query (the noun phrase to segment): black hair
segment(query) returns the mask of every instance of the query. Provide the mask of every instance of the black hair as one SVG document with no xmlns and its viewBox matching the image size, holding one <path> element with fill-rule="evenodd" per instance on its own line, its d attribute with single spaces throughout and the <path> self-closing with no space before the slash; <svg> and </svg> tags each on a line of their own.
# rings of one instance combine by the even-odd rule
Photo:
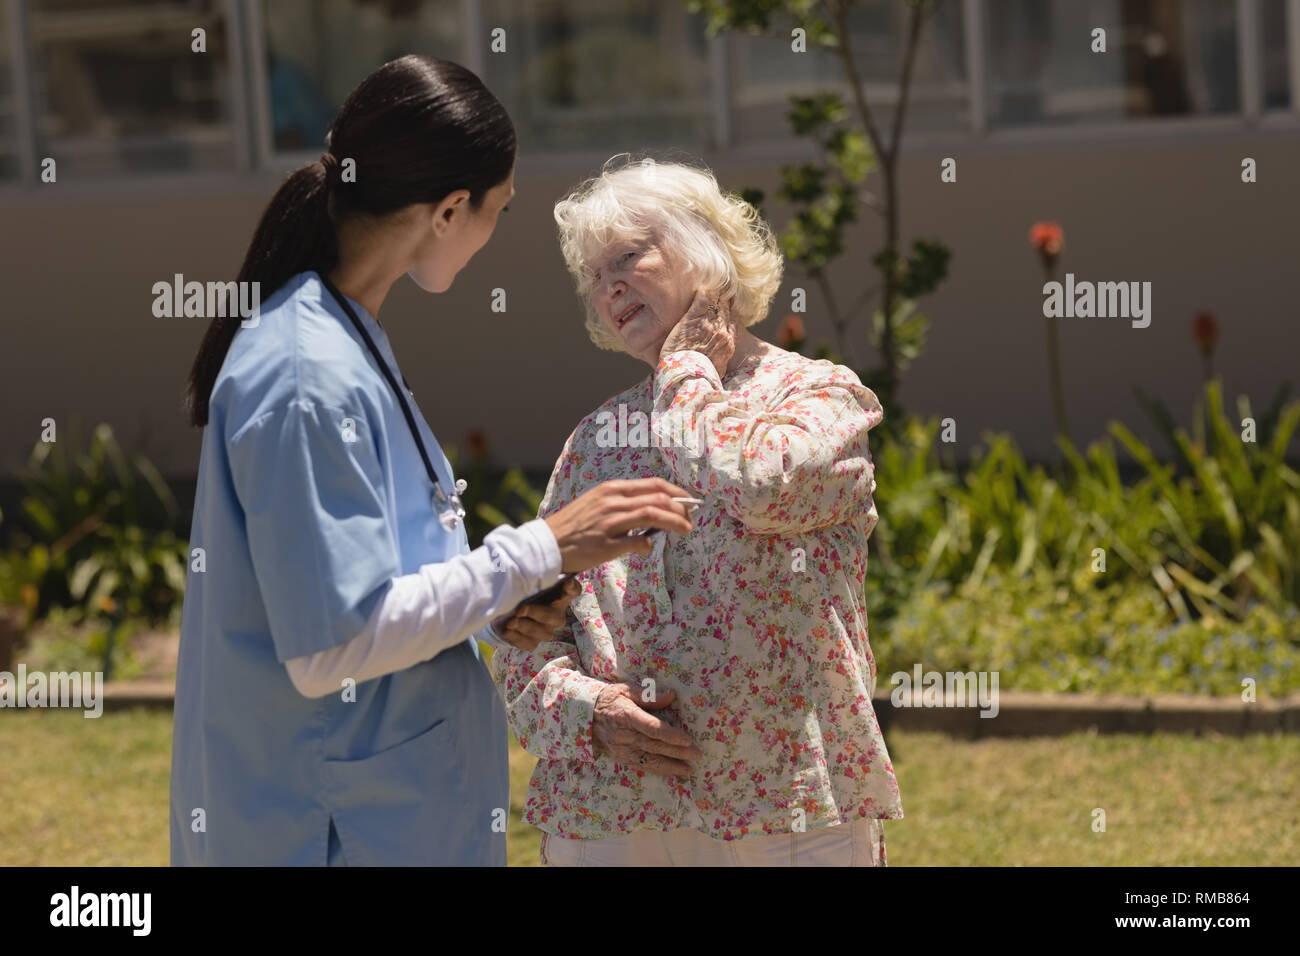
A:
<svg viewBox="0 0 1300 956">
<path fill-rule="evenodd" d="M 272 197 L 257 226 L 237 278 L 239 282 L 258 282 L 261 301 L 266 301 L 295 274 L 314 269 L 324 275 L 338 263 L 336 225 L 355 215 L 383 215 L 416 203 L 437 203 L 457 189 L 468 189 L 471 210 L 480 209 L 487 191 L 503 182 L 514 165 L 517 144 L 514 127 L 503 106 L 473 72 L 453 62 L 411 54 L 383 65 L 364 79 L 343 104 L 326 137 L 327 151 L 322 158 L 294 171 Z M 190 424 L 200 428 L 207 424 L 211 391 L 241 321 L 240 315 L 212 318 L 189 374 L 185 398 Z M 355 162 L 355 181 L 341 182 L 341 163 L 349 158 Z"/>
</svg>

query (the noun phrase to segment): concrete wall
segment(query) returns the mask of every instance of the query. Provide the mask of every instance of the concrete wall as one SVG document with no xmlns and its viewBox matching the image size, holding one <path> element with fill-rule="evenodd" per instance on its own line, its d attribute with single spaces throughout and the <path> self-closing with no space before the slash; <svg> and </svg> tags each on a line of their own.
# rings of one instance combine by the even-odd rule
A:
<svg viewBox="0 0 1300 956">
<path fill-rule="evenodd" d="M 1224 332 L 1216 360 L 1231 395 L 1247 390 L 1260 405 L 1299 369 L 1297 214 L 1300 209 L 1300 133 L 1292 129 L 1215 131 L 1101 141 L 1080 132 L 1045 143 L 986 142 L 909 150 L 901 160 L 904 238 L 937 237 L 953 251 L 949 279 L 923 305 L 933 324 L 929 348 L 905 379 L 904 397 L 914 411 L 957 418 L 960 459 L 984 430 L 1010 431 L 1031 456 L 1054 454 L 1045 365 L 1040 265 L 1026 243 L 1034 220 L 1058 220 L 1067 232 L 1063 267 L 1083 280 L 1150 280 L 1155 314 L 1149 328 L 1136 329 L 1123 319 L 1063 319 L 1061 335 L 1065 385 L 1076 438 L 1094 438 L 1116 417 L 1154 438 L 1130 391 L 1135 384 L 1164 399 L 1186 423 L 1201 373 L 1189 326 L 1197 310 L 1212 310 Z M 178 272 L 200 280 L 232 278 L 278 173 L 146 182 L 5 187 L 0 192 L 0 284 L 5 294 L 0 370 L 0 467 L 9 473 L 38 438 L 41 418 L 111 422 L 125 444 L 146 449 L 165 474 L 182 477 L 195 473 L 200 435 L 184 425 L 180 402 L 185 376 L 203 330 L 203 320 L 153 318 L 151 285 Z M 517 175 L 518 195 L 492 239 L 444 295 L 427 296 L 405 278 L 394 288 L 381 315 L 421 407 L 443 443 L 458 444 L 470 427 L 487 432 L 498 464 L 548 469 L 575 422 L 596 404 L 649 372 L 648 365 L 591 347 L 555 239 L 550 206 L 591 164 L 522 157 Z M 842 301 L 852 299 L 874 273 L 868 263 L 880 240 L 870 212 L 832 275 Z M 706 156 L 726 185 L 772 187 L 778 156 Z M 830 337 L 814 285 L 790 271 L 769 318 L 754 330 L 771 339 L 797 285 L 809 288 L 809 338 Z M 937 161 L 948 154 L 958 158 L 958 183 L 940 184 Z M 1242 185 L 1239 170 L 1244 155 L 1258 160 L 1259 183 Z M 509 310 L 501 315 L 490 311 L 491 289 L 507 288 Z M 865 357 L 865 323 L 856 332 Z"/>
</svg>

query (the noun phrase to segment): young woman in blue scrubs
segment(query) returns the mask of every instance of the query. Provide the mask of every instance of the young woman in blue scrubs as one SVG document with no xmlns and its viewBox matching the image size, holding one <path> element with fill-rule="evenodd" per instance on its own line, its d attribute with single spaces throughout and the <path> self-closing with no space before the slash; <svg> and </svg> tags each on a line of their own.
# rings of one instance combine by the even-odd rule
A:
<svg viewBox="0 0 1300 956">
<path fill-rule="evenodd" d="M 425 291 L 441 292 L 488 239 L 512 194 L 516 139 L 509 116 L 473 73 L 447 61 L 411 56 L 387 64 L 365 79 L 344 104 L 329 133 L 327 154 L 289 176 L 262 215 L 238 278 L 260 284 L 260 316 L 212 320 L 192 368 L 188 389 L 190 419 L 203 433 L 177 679 L 170 806 L 172 864 L 361 865 L 504 864 L 508 786 L 504 711 L 475 643 L 548 640 L 573 595 L 517 609 L 501 636 L 488 624 L 566 573 L 586 569 L 628 551 L 650 552 L 653 542 L 627 533 L 640 526 L 689 533 L 679 488 L 657 478 L 605 483 L 550 517 L 492 531 L 476 551 L 467 545 L 455 476 L 408 389 L 378 312 L 392 284 L 406 273 Z M 443 408 L 434 416 L 443 427 L 456 428 L 457 408 Z"/>
</svg>

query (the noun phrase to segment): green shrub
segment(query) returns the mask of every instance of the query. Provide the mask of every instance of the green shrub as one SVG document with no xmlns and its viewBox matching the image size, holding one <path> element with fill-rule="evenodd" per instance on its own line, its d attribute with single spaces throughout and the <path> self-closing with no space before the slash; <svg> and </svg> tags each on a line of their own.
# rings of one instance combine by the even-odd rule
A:
<svg viewBox="0 0 1300 956">
<path fill-rule="evenodd" d="M 951 585 L 940 581 L 916 592 L 887 624 L 871 623 L 871 645 L 877 661 L 879 687 L 888 688 L 891 673 L 911 670 L 915 664 L 934 671 L 998 671 L 1001 690 L 1130 693 L 1180 692 L 1225 695 L 1240 694 L 1244 677 L 1255 678 L 1259 695 L 1280 696 L 1300 689 L 1300 614 L 1294 606 L 1279 614 L 1262 603 L 1252 606 L 1239 621 L 1209 614 L 1194 622 L 1178 622 L 1157 587 L 1137 579 L 1100 588 L 1086 570 L 1063 581 L 1043 570 L 1022 579 L 991 572 L 978 590 L 955 599 Z"/>
<path fill-rule="evenodd" d="M 5 561 L 36 589 L 34 616 L 42 617 L 54 606 L 158 620 L 176 616 L 184 587 L 187 547 L 171 529 L 176 519 L 176 504 L 168 486 L 144 455 L 126 456 L 119 447 L 108 424 L 95 427 L 88 446 L 83 452 L 79 435 L 36 444 L 23 476 L 22 528 L 15 535 L 15 551 Z"/>
<path fill-rule="evenodd" d="M 29 671 L 58 672 L 89 672 L 104 671 L 106 661 L 111 662 L 104 679 L 131 680 L 143 675 L 143 667 L 131 651 L 130 640 L 140 629 L 140 622 L 128 620 L 115 629 L 112 622 L 98 616 L 87 616 L 77 609 L 53 608 L 29 635 L 28 644 L 19 657 Z M 110 635 L 114 635 L 112 651 L 107 647 Z"/>
<path fill-rule="evenodd" d="M 937 422 L 908 422 L 895 440 L 884 439 L 873 452 L 880 520 L 873 535 L 868 594 L 875 599 L 876 618 L 888 620 L 914 591 L 932 582 L 948 582 L 959 596 L 973 591 L 994 570 L 1017 576 L 1043 570 L 1060 582 L 1093 564 L 1093 549 L 1105 549 L 1105 581 L 1153 581 L 1178 620 L 1224 615 L 1241 620 L 1261 601 L 1281 616 L 1300 602 L 1300 476 L 1284 459 L 1300 417 L 1300 402 L 1283 408 L 1266 444 L 1245 443 L 1233 432 L 1222 411 L 1217 381 L 1206 387 L 1206 403 L 1215 439 L 1210 448 L 1176 431 L 1186 468 L 1162 464 L 1123 424 L 1111 423 L 1110 433 L 1146 472 L 1135 482 L 1125 485 L 1111 439 L 1092 444 L 1083 455 L 1063 441 L 1067 464 L 1054 475 L 1040 465 L 1029 466 L 1008 436 L 989 435 L 962 475 L 940 461 Z"/>
</svg>

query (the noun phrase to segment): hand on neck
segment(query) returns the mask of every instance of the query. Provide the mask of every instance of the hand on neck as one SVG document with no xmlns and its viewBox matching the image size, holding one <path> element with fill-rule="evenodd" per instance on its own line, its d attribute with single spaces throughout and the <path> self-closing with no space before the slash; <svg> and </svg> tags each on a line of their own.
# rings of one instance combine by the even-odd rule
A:
<svg viewBox="0 0 1300 956">
<path fill-rule="evenodd" d="M 766 343 L 742 327 L 735 330 L 736 343 L 735 350 L 728 363 L 724 374 L 729 374 L 742 364 L 765 351 Z M 654 345 L 652 349 L 640 357 L 654 368 L 657 368 L 663 344 L 667 337 L 666 333 L 664 339 Z"/>
<path fill-rule="evenodd" d="M 736 333 L 736 345 L 734 353 L 728 363 L 726 371 L 729 374 L 742 364 L 764 351 L 765 343 L 757 337 L 744 328 L 737 328 Z"/>
</svg>

